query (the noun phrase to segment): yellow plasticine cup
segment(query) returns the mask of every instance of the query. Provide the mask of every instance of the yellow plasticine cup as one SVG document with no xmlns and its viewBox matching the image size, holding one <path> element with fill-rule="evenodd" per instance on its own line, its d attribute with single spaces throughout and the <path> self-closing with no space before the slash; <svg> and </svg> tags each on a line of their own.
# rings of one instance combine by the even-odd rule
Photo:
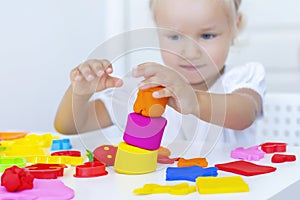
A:
<svg viewBox="0 0 300 200">
<path fill-rule="evenodd" d="M 114 166 L 116 172 L 123 174 L 143 174 L 155 171 L 157 167 L 157 162 L 158 150 L 154 150 L 154 151 L 142 149 L 134 146 L 132 146 L 124 142 L 121 142 L 118 147 L 118 149 L 116 155 Z"/>
</svg>

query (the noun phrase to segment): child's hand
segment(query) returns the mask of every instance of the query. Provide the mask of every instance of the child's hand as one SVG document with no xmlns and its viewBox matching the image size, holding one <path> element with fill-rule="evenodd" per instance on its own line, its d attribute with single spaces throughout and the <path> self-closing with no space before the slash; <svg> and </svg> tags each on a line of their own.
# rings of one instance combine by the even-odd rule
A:
<svg viewBox="0 0 300 200">
<path fill-rule="evenodd" d="M 144 89 L 161 85 L 165 87 L 164 89 L 158 91 L 153 93 L 153 97 L 158 98 L 169 97 L 168 105 L 172 107 L 179 112 L 183 114 L 192 114 L 198 111 L 198 103 L 196 95 L 194 90 L 186 79 L 177 72 L 169 68 L 156 63 L 145 63 L 133 68 L 132 73 L 132 77 L 142 77 L 146 78 L 139 84 L 139 89 Z"/>
<path fill-rule="evenodd" d="M 105 89 L 113 87 L 120 87 L 123 83 L 121 79 L 114 77 L 110 76 L 110 75 L 113 71 L 113 69 L 111 63 L 107 60 L 98 60 L 94 59 L 92 60 L 88 60 L 84 62 L 72 70 L 70 76 L 73 88 L 73 94 L 80 95 L 89 95 L 99 91 L 105 90 Z"/>
</svg>

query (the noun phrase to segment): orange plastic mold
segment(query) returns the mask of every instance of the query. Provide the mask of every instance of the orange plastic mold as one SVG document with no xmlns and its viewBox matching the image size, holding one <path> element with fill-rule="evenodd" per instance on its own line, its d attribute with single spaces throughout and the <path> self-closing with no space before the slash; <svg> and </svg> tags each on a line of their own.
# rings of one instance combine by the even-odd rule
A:
<svg viewBox="0 0 300 200">
<path fill-rule="evenodd" d="M 136 100 L 133 107 L 134 111 L 135 112 L 144 116 L 153 117 L 159 117 L 164 113 L 165 109 L 167 103 L 169 98 L 168 97 L 162 98 L 155 98 L 152 96 L 153 92 L 163 89 L 165 87 L 159 86 L 151 88 L 150 88 L 143 90 L 139 90 L 137 96 Z"/>
</svg>

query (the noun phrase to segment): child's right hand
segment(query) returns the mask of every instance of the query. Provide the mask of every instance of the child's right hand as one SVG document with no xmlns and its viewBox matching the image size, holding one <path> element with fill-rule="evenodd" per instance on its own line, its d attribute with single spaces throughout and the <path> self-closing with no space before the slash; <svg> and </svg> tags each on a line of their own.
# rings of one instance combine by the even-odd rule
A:
<svg viewBox="0 0 300 200">
<path fill-rule="evenodd" d="M 121 79 L 114 77 L 110 76 L 113 70 L 111 63 L 107 60 L 100 60 L 94 59 L 92 60 L 88 60 L 79 65 L 71 71 L 70 76 L 71 81 L 73 89 L 73 94 L 80 95 L 90 95 L 94 93 L 94 92 L 98 92 L 112 87 L 120 87 L 123 83 Z"/>
</svg>

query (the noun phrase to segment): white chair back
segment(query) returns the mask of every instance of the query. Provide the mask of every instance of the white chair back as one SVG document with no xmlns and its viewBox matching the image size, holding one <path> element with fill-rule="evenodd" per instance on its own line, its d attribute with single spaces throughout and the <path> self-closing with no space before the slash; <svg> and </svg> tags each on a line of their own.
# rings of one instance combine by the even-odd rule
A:
<svg viewBox="0 0 300 200">
<path fill-rule="evenodd" d="M 300 146 L 300 94 L 284 93 L 267 93 L 265 98 L 264 107 L 264 117 L 257 122 L 257 142 L 263 143 L 264 142 L 274 141 L 281 142 L 285 142 L 293 146 Z"/>
</svg>

